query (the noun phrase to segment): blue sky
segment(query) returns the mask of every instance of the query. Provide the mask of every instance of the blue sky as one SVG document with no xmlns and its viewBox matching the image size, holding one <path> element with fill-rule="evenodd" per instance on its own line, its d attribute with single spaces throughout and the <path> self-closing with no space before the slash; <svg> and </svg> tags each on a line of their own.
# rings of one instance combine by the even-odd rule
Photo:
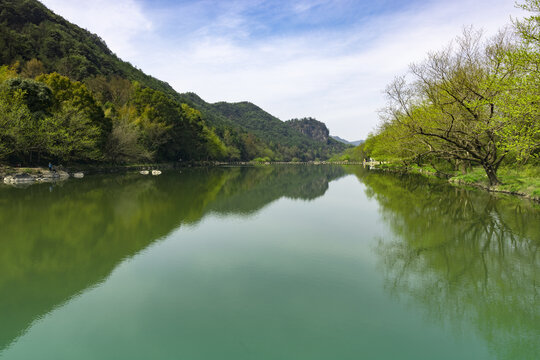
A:
<svg viewBox="0 0 540 360">
<path fill-rule="evenodd" d="M 461 32 L 464 26 L 474 25 L 490 35 L 510 23 L 510 16 L 523 16 L 514 6 L 514 0 L 443 0 L 409 1 L 387 0 L 375 1 L 333 0 L 268 1 L 258 0 L 113 0 L 74 1 L 70 0 L 41 0 L 44 4 L 67 19 L 101 36 L 116 54 L 150 74 L 168 82 L 179 92 L 194 91 L 207 101 L 250 101 L 283 120 L 298 117 L 312 116 L 326 123 L 332 134 L 351 140 L 364 139 L 378 124 L 378 110 L 385 105 L 383 90 L 394 77 L 404 73 L 411 63 L 421 61 L 429 51 L 439 51 Z"/>
<path fill-rule="evenodd" d="M 374 17 L 416 8 L 429 3 L 429 1 L 363 1 L 341 0 L 328 1 L 324 0 L 296 1 L 257 1 L 253 0 L 221 1 L 210 0 L 196 1 L 176 1 L 160 0 L 149 2 L 141 2 L 145 12 L 158 19 L 162 20 L 161 29 L 171 31 L 163 34 L 171 36 L 184 32 L 191 33 L 214 26 L 219 27 L 238 40 L 256 40 L 328 31 L 337 32 L 358 26 Z"/>
</svg>

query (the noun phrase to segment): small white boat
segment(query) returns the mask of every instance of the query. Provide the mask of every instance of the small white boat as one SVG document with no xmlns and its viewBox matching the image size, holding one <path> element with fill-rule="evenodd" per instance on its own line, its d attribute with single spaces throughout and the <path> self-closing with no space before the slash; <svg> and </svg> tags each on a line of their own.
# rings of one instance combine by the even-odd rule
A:
<svg viewBox="0 0 540 360">
<path fill-rule="evenodd" d="M 149 171 L 147 170 L 144 170 L 140 171 L 140 174 L 143 175 L 148 175 L 149 173 Z"/>
<path fill-rule="evenodd" d="M 152 170 L 152 175 L 157 176 L 162 174 L 163 173 L 159 170 Z"/>
</svg>

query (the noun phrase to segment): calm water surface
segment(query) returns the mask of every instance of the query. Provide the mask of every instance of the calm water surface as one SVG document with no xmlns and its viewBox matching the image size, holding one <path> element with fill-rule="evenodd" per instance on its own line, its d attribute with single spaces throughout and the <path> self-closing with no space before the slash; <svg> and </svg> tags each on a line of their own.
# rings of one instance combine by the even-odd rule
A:
<svg viewBox="0 0 540 360">
<path fill-rule="evenodd" d="M 264 168 L 224 168 L 172 171 L 155 178 L 138 175 L 93 176 L 56 185 L 41 184 L 22 189 L 0 186 L 0 359 L 15 359 L 445 359 L 539 359 L 540 350 L 540 207 L 519 199 L 492 196 L 484 192 L 454 188 L 444 183 L 428 182 L 420 178 L 368 172 L 358 167 L 289 166 Z"/>
</svg>

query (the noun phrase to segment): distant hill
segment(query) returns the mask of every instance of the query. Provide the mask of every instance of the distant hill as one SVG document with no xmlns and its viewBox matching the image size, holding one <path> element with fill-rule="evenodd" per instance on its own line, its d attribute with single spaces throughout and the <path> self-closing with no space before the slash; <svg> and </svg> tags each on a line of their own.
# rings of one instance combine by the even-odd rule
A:
<svg viewBox="0 0 540 360">
<path fill-rule="evenodd" d="M 295 119 L 284 122 L 255 105 L 249 102 L 230 103 L 224 102 L 219 102 L 214 104 L 203 104 L 213 121 L 228 122 L 229 125 L 236 126 L 243 130 L 253 134 L 263 141 L 274 152 L 286 160 L 291 160 L 295 158 L 302 160 L 325 159 L 344 150 L 346 146 L 328 137 L 328 130 L 325 124 L 314 119 Z M 195 98 L 193 93 L 191 99 Z"/>
<path fill-rule="evenodd" d="M 232 159 L 250 160 L 256 157 L 266 157 L 276 160 L 288 160 L 297 159 L 304 160 L 325 159 L 336 153 L 343 151 L 347 147 L 331 138 L 322 141 L 326 136 L 322 127 L 313 127 L 312 132 L 298 123 L 282 121 L 250 102 L 230 103 L 221 102 L 213 104 L 208 103 L 194 93 L 178 93 L 167 83 L 148 75 L 115 55 L 100 37 L 87 31 L 55 14 L 37 0 L 1 0 L 0 5 L 0 66 L 19 63 L 19 69 L 23 69 L 32 61 L 37 60 L 43 64 L 42 72 L 47 73 L 55 72 L 86 84 L 103 103 L 110 100 L 111 96 L 106 96 L 100 91 L 109 91 L 112 84 L 104 82 L 119 77 L 163 93 L 179 106 L 184 103 L 200 112 L 200 118 L 204 122 L 200 127 L 205 139 L 212 138 L 214 132 L 222 144 L 216 139 L 210 142 L 221 148 L 219 153 Z M 167 156 L 174 159 L 174 154 L 170 148 Z M 27 74 L 31 79 L 36 75 Z M 204 129 L 207 124 L 212 129 Z"/>
<path fill-rule="evenodd" d="M 226 102 L 208 103 L 196 94 L 189 92 L 174 95 L 178 100 L 191 106 L 201 111 L 206 122 L 217 129 L 218 136 L 228 129 L 233 129 L 238 132 L 250 134 L 253 140 L 258 142 L 258 147 L 262 146 L 273 154 L 275 158 L 289 161 L 295 158 L 301 160 L 327 159 L 333 155 L 341 152 L 347 147 L 330 138 L 321 142 L 302 132 L 294 125 L 296 119 L 285 122 L 265 111 L 256 105 L 249 102 L 230 103 Z M 328 131 L 325 124 L 314 119 L 308 118 L 326 129 L 321 131 Z"/>
<path fill-rule="evenodd" d="M 363 143 L 366 140 L 348 141 L 338 136 L 330 136 L 335 140 L 345 144 L 354 145 L 352 146 L 357 146 Z"/>
</svg>

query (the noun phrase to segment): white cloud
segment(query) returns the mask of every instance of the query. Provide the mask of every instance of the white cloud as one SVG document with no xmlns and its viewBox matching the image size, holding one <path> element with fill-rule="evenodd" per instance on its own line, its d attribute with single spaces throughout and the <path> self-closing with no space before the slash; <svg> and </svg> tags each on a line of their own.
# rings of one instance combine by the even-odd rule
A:
<svg viewBox="0 0 540 360">
<path fill-rule="evenodd" d="M 423 59 L 428 52 L 440 49 L 461 32 L 463 26 L 473 24 L 491 34 L 510 22 L 510 13 L 517 13 L 508 1 L 487 1 L 463 2 L 447 2 L 403 13 L 376 18 L 358 28 L 338 33 L 318 33 L 300 37 L 273 39 L 245 44 L 239 44 L 216 33 L 214 37 L 208 36 L 204 42 L 194 41 L 180 51 L 166 49 L 159 57 L 167 60 L 149 70 L 161 78 L 165 78 L 179 91 L 194 91 L 208 101 L 251 101 L 284 120 L 294 117 L 313 116 L 326 123 L 333 133 L 351 140 L 365 138 L 368 132 L 374 129 L 378 121 L 377 111 L 384 105 L 383 89 L 394 77 L 406 71 L 409 64 Z"/>
<path fill-rule="evenodd" d="M 133 0 L 108 1 L 100 0 L 86 6 L 94 15 L 86 14 L 79 4 L 71 6 L 69 0 L 45 0 L 46 4 L 61 6 L 60 14 L 102 36 L 118 55 L 130 53 L 127 59 L 151 74 L 170 83 L 178 92 L 194 91 L 207 101 L 250 101 L 284 120 L 295 117 L 313 116 L 326 123 L 332 133 L 350 140 L 365 138 L 368 132 L 374 129 L 378 121 L 377 110 L 384 105 L 383 90 L 393 77 L 404 72 L 410 63 L 422 60 L 429 51 L 440 49 L 461 32 L 462 27 L 471 24 L 491 34 L 510 22 L 510 15 L 519 13 L 508 0 L 472 0 L 443 1 L 397 13 L 362 20 L 355 28 L 331 32 L 317 32 L 294 36 L 251 39 L 246 34 L 246 27 L 253 24 L 242 16 L 244 3 L 239 3 L 204 26 L 176 36 L 161 33 L 157 25 L 153 33 L 147 34 L 152 25 Z M 175 16 L 190 22 L 183 9 L 177 8 L 178 14 L 168 14 L 169 19 Z M 297 6 L 297 11 L 306 11 L 315 3 L 303 2 Z M 99 13 L 111 13 L 109 20 L 94 12 L 93 7 L 100 8 Z M 147 36 L 138 36 L 140 23 Z M 117 13 L 122 12 L 124 20 L 118 23 Z"/>
</svg>

